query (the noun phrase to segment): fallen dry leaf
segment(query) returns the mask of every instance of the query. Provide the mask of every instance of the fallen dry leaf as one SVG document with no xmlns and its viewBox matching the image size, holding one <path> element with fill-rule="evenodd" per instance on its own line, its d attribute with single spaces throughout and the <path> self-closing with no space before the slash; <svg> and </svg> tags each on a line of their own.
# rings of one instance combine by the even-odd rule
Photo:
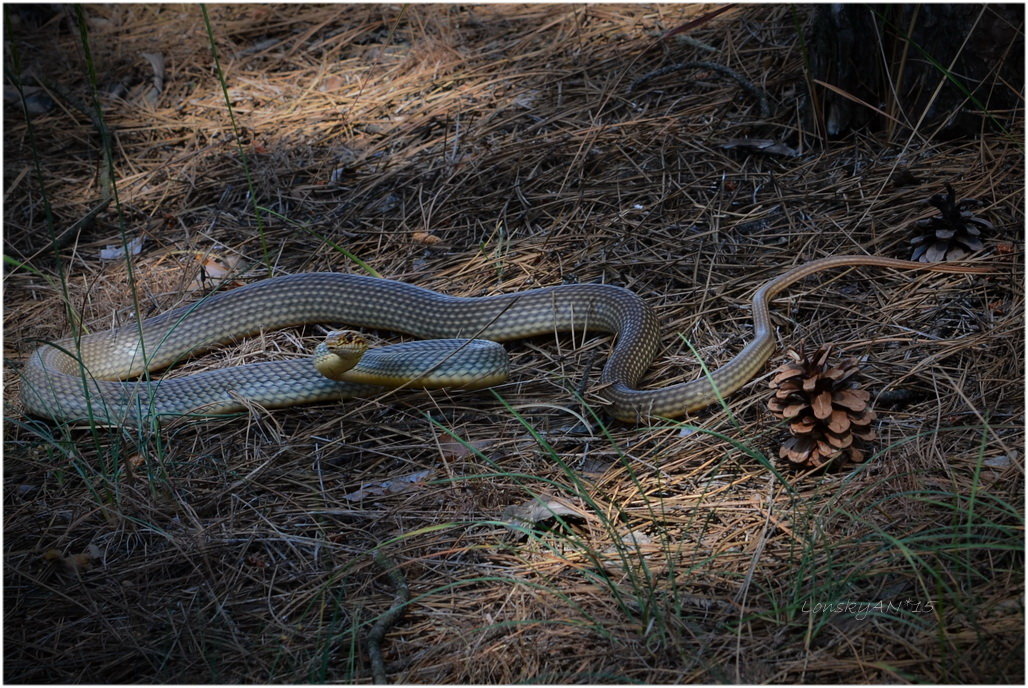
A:
<svg viewBox="0 0 1028 688">
<path fill-rule="evenodd" d="M 60 551 L 56 549 L 49 549 L 41 557 L 46 561 L 53 562 L 61 567 L 65 572 L 72 573 L 82 572 L 91 568 L 94 563 L 100 560 L 102 555 L 99 549 L 96 545 L 91 543 L 87 546 L 86 551 L 79 553 L 66 556 L 62 555 Z"/>
<path fill-rule="evenodd" d="M 149 62 L 153 71 L 152 86 L 143 96 L 143 100 L 147 103 L 152 106 L 156 105 L 160 96 L 164 89 L 165 79 L 165 61 L 162 53 L 150 53 L 144 52 L 140 55 Z"/>
<path fill-rule="evenodd" d="M 442 239 L 435 235 L 422 231 L 419 231 L 412 233 L 411 237 L 414 242 L 427 246 L 436 246 L 442 243 Z"/>
<path fill-rule="evenodd" d="M 783 143 L 767 139 L 732 139 L 721 145 L 722 149 L 739 149 L 762 153 L 780 155 L 791 157 L 799 157 L 799 151 Z"/>
<path fill-rule="evenodd" d="M 127 246 L 120 244 L 108 244 L 105 248 L 100 250 L 99 257 L 102 260 L 115 260 L 123 258 L 127 250 L 130 255 L 137 255 L 141 252 L 144 241 L 144 237 L 140 236 L 127 241 Z"/>
<path fill-rule="evenodd" d="M 588 518 L 588 513 L 563 499 L 547 495 L 538 495 L 530 500 L 518 505 L 510 505 L 503 510 L 503 520 L 514 526 L 529 526 L 558 517 L 572 516 L 580 518 Z"/>
<path fill-rule="evenodd" d="M 237 272 L 240 261 L 239 256 L 233 254 L 222 255 L 211 252 L 196 252 L 195 257 L 201 265 L 201 272 L 189 287 L 193 291 L 220 286 L 225 283 L 229 283 L 233 286 L 241 286 L 240 282 L 230 281 L 231 276 Z"/>
<path fill-rule="evenodd" d="M 481 452 L 492 445 L 492 440 L 476 440 L 474 441 L 465 443 L 453 441 L 440 442 L 438 446 L 441 454 L 444 458 L 451 459 L 465 458 L 479 452 Z"/>
<path fill-rule="evenodd" d="M 382 481 L 366 484 L 359 490 L 342 496 L 344 500 L 353 501 L 363 500 L 370 497 L 401 493 L 413 489 L 420 483 L 424 482 L 432 474 L 432 470 L 424 470 L 404 476 Z"/>
</svg>

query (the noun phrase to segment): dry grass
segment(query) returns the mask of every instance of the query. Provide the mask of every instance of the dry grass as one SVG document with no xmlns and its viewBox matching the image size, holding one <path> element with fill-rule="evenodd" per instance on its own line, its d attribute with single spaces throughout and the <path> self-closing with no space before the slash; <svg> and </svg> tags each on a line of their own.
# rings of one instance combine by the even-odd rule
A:
<svg viewBox="0 0 1028 688">
<path fill-rule="evenodd" d="M 5 109 L 5 252 L 26 266 L 5 276 L 4 677 L 8 682 L 369 682 L 365 634 L 391 604 L 393 589 L 371 554 L 383 547 L 401 567 L 413 599 L 383 644 L 387 673 L 397 682 L 1023 682 L 1023 128 L 959 142 L 883 141 L 861 136 L 823 146 L 803 131 L 794 103 L 804 79 L 792 8 L 738 7 L 690 33 L 717 52 L 654 37 L 697 16 L 692 6 L 218 6 L 209 8 L 239 132 L 235 139 L 198 7 L 119 5 L 85 7 L 99 86 L 127 85 L 125 97 L 103 97 L 119 199 L 78 232 L 65 232 L 103 197 L 100 135 L 81 109 L 91 98 L 78 33 L 59 18 L 40 28 L 8 22 L 24 75 L 50 87 L 56 106 L 27 125 L 17 108 Z M 240 258 L 243 280 L 310 270 L 360 271 L 331 241 L 386 276 L 466 296 L 599 279 L 636 289 L 659 310 L 665 346 L 647 381 L 662 385 L 698 375 L 686 338 L 710 367 L 725 363 L 749 336 L 748 296 L 765 279 L 802 260 L 835 253 L 907 254 L 908 224 L 930 212 L 924 201 L 945 182 L 981 200 L 996 229 L 987 244 L 1005 272 L 988 278 L 857 271 L 800 284 L 775 306 L 783 342 L 835 341 L 841 354 L 867 356 L 866 387 L 914 392 L 910 404 L 879 409 L 880 456 L 858 469 L 827 476 L 775 475 L 767 466 L 783 433 L 764 409 L 760 380 L 687 423 L 581 429 L 574 391 L 597 376 L 609 342 L 570 336 L 515 344 L 513 379 L 493 393 L 402 392 L 375 399 L 170 426 L 158 433 L 67 428 L 28 421 L 19 411 L 17 371 L 35 342 L 64 336 L 75 317 L 94 330 L 195 299 L 196 251 Z M 312 327 L 264 337 L 183 365 L 175 374 L 297 352 L 318 338 Z M 766 120 L 740 85 L 715 73 L 675 72 L 628 93 L 628 85 L 661 66 L 695 59 L 724 63 L 768 93 L 775 114 Z M 560 497 L 581 513 L 522 533 L 502 525 L 504 510 L 538 494 Z M 747 136 L 785 140 L 803 153 L 791 159 L 725 150 L 720 143 Z M 147 242 L 133 263 L 136 303 L 124 261 L 100 262 L 99 248 L 119 241 L 122 230 Z M 144 101 L 152 71 L 140 52 L 163 53 L 167 80 L 155 107 Z M 841 601 L 899 606 L 821 615 L 810 608 Z M 897 166 L 908 167 L 924 184 L 898 187 L 891 182 Z M 381 483 L 422 472 L 421 481 L 384 495 Z M 430 232 L 444 243 L 426 248 L 415 233 Z"/>
</svg>

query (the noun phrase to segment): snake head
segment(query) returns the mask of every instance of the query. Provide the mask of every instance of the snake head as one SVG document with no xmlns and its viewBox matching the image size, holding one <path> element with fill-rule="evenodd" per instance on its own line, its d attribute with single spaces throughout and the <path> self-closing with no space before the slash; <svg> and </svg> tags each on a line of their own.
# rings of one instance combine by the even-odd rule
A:
<svg viewBox="0 0 1028 688">
<path fill-rule="evenodd" d="M 344 373 L 354 367 L 361 359 L 369 347 L 368 341 L 361 333 L 351 330 L 339 330 L 329 332 L 324 340 L 315 350 L 314 365 L 321 374 L 331 379 L 339 380 Z"/>
</svg>

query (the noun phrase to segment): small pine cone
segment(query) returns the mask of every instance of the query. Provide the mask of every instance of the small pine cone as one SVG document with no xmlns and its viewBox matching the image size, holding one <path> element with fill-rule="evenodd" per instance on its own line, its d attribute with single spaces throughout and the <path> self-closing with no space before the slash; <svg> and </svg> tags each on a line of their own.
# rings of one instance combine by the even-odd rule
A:
<svg viewBox="0 0 1028 688">
<path fill-rule="evenodd" d="M 931 197 L 928 202 L 940 210 L 941 214 L 915 222 L 914 227 L 918 234 L 910 240 L 914 249 L 910 259 L 925 262 L 934 262 L 948 260 L 960 260 L 972 252 L 982 249 L 981 229 L 993 230 L 993 224 L 973 214 L 971 210 L 979 206 L 980 202 L 975 199 L 965 199 L 957 201 L 952 185 L 945 183 L 947 194 L 937 194 Z"/>
<path fill-rule="evenodd" d="M 819 468 L 834 466 L 846 461 L 861 462 L 866 458 L 865 444 L 875 438 L 871 424 L 876 416 L 869 406 L 870 394 L 849 378 L 859 371 L 858 360 L 851 358 L 831 366 L 826 363 L 832 347 L 826 345 L 809 355 L 805 352 L 789 351 L 794 361 L 779 367 L 769 384 L 775 391 L 767 403 L 769 409 L 776 417 L 786 420 L 792 436 L 782 444 L 778 455 L 796 467 Z"/>
</svg>

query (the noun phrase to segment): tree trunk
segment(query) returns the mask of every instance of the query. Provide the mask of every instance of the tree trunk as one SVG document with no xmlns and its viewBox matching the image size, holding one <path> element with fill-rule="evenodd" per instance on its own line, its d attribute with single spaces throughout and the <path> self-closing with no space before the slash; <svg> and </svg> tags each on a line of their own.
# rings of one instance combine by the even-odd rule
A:
<svg viewBox="0 0 1028 688">
<path fill-rule="evenodd" d="M 875 5 L 831 4 L 816 6 L 807 33 L 812 94 L 809 114 L 821 133 L 833 137 L 864 126 L 890 135 L 915 129 L 923 135 L 945 137 L 974 135 L 985 129 L 1012 128 L 1022 121 L 1024 86 L 1024 5 L 934 4 Z"/>
</svg>

